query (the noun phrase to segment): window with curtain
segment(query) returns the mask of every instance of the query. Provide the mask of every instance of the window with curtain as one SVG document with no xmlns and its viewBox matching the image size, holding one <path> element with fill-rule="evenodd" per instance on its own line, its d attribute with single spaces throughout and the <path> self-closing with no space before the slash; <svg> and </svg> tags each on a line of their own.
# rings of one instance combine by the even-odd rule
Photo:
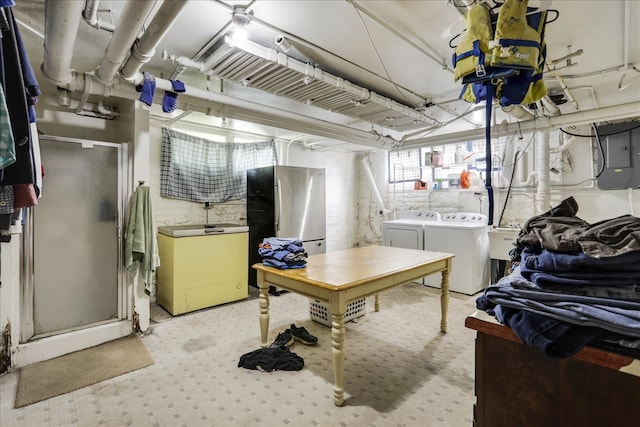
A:
<svg viewBox="0 0 640 427">
<path fill-rule="evenodd" d="M 183 133 L 167 128 L 162 128 L 161 162 L 161 196 L 176 199 L 202 203 L 206 202 L 217 203 L 246 198 L 246 170 L 259 167 L 270 166 L 277 164 L 276 146 L 274 141 L 238 143 L 221 143 Z"/>
</svg>

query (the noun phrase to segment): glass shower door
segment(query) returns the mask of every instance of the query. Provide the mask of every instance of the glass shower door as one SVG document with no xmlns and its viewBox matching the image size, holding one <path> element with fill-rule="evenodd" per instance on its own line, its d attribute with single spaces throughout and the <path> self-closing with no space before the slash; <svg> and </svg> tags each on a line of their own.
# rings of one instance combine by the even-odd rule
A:
<svg viewBox="0 0 640 427">
<path fill-rule="evenodd" d="M 58 334 L 119 319 L 120 313 L 121 282 L 119 273 L 122 182 L 120 168 L 122 147 L 116 144 L 87 141 L 46 139 L 40 140 L 42 162 L 44 167 L 43 194 L 37 206 L 32 208 L 33 228 L 33 332 L 34 338 Z"/>
</svg>

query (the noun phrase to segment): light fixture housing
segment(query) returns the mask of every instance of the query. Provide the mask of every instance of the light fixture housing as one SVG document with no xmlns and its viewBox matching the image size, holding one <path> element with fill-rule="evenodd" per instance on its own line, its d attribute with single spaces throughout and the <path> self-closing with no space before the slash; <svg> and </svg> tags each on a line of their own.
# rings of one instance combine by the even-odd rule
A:
<svg viewBox="0 0 640 427">
<path fill-rule="evenodd" d="M 248 11 L 246 7 L 242 6 L 234 6 L 232 12 L 232 21 L 238 28 L 243 28 L 250 24 L 253 16 L 253 11 Z"/>
<path fill-rule="evenodd" d="M 247 39 L 247 32 L 246 28 L 251 22 L 253 15 L 253 11 L 248 11 L 246 7 L 242 6 L 234 6 L 232 12 L 232 22 L 235 27 L 232 32 L 231 39 L 232 44 L 237 46 L 243 44 Z"/>
</svg>

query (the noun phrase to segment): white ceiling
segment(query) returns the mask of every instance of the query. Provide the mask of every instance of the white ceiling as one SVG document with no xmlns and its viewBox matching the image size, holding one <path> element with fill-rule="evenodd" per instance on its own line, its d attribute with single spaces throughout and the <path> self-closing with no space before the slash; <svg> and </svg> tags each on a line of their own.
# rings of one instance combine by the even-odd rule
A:
<svg viewBox="0 0 640 427">
<path fill-rule="evenodd" d="M 408 0 L 402 1 L 366 0 L 243 1 L 189 0 L 159 45 L 153 57 L 142 69 L 161 79 L 178 78 L 191 87 L 205 90 L 220 83 L 215 67 L 209 76 L 193 69 L 180 71 L 174 61 L 163 59 L 162 52 L 177 58 L 186 58 L 206 63 L 210 56 L 224 47 L 223 36 L 233 29 L 231 14 L 233 4 L 245 6 L 253 15 L 248 31 L 250 41 L 267 54 L 281 52 L 275 42 L 276 36 L 283 35 L 293 47 L 286 55 L 293 61 L 338 77 L 407 109 L 413 119 L 407 122 L 366 118 L 326 111 L 313 105 L 314 94 L 309 95 L 309 105 L 242 85 L 226 75 L 221 84 L 225 93 L 269 108 L 273 106 L 361 132 L 375 131 L 376 135 L 389 136 L 392 141 L 401 141 L 482 127 L 482 112 L 460 116 L 474 106 L 457 99 L 462 85 L 454 81 L 450 58 L 453 50 L 449 45 L 452 36 L 444 33 L 458 34 L 464 29 L 462 0 Z M 550 93 L 576 100 L 559 105 L 559 116 L 578 117 L 573 113 L 606 111 L 608 107 L 640 101 L 640 2 L 633 0 L 588 1 L 556 0 L 549 7 L 558 11 L 558 18 L 546 26 L 547 62 L 566 83 L 565 92 L 560 81 L 549 72 L 545 73 L 545 82 Z M 77 73 L 96 72 L 112 38 L 112 32 L 94 28 L 82 20 L 73 51 L 71 66 Z M 39 68 L 44 56 L 43 47 L 45 0 L 16 0 L 15 13 L 32 62 Z M 312 128 L 309 132 L 287 120 L 263 120 L 257 133 L 285 139 L 301 137 L 315 148 L 335 145 L 331 133 Z M 125 1 L 99 1 L 98 20 L 115 26 L 117 32 Z M 244 128 L 249 119 L 232 108 L 218 108 L 211 109 L 227 117 L 231 127 Z M 340 145 L 352 150 L 370 149 L 376 144 L 357 144 Z M 168 115 L 154 105 L 154 115 L 175 118 L 181 111 Z M 194 121 L 206 118 L 207 114 L 191 114 L 181 119 Z M 581 49 L 583 54 L 555 63 L 551 62 Z M 499 112 L 496 120 L 513 122 L 517 119 Z M 147 25 L 161 6 L 159 0 L 147 18 Z M 44 80 L 39 83 L 48 92 L 54 87 Z M 211 125 L 219 125 L 222 117 L 209 118 Z M 531 0 L 529 6 L 539 7 L 542 2 Z M 179 108 L 189 110 L 189 106 L 179 104 Z M 81 92 L 72 95 L 79 100 Z"/>
</svg>

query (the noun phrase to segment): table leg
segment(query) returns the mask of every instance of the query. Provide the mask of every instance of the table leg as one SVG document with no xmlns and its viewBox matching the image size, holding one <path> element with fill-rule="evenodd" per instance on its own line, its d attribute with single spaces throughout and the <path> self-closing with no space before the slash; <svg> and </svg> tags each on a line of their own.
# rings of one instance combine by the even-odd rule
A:
<svg viewBox="0 0 640 427">
<path fill-rule="evenodd" d="M 344 313 L 339 314 L 333 314 L 332 329 L 331 333 L 332 341 L 332 351 L 334 375 L 334 402 L 336 406 L 342 406 L 344 402 L 344 385 L 343 381 L 344 365 L 344 354 L 343 350 L 345 333 L 344 318 Z"/>
<path fill-rule="evenodd" d="M 449 291 L 450 287 L 449 280 L 449 274 L 451 266 L 451 262 L 448 262 L 448 268 L 442 271 L 441 292 L 441 332 L 447 332 L 447 316 L 449 300 Z"/>
<path fill-rule="evenodd" d="M 269 321 L 269 296 L 268 294 L 269 288 L 268 284 L 264 283 L 263 274 L 261 271 L 258 271 L 259 300 L 260 314 L 260 321 L 261 343 L 262 348 L 267 347 L 268 343 L 267 344 Z"/>
</svg>

